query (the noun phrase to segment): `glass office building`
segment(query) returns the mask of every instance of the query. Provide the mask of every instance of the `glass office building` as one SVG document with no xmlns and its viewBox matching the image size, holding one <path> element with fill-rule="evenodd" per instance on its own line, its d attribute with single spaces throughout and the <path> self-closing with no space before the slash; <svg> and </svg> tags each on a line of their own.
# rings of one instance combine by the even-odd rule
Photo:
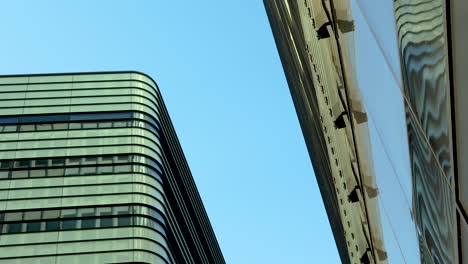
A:
<svg viewBox="0 0 468 264">
<path fill-rule="evenodd" d="M 99 73 L 56 74 L 0 76 L 0 263 L 208 263 L 225 263 L 222 255 L 156 83 L 146 75 L 138 72 L 105 72 Z"/>
<path fill-rule="evenodd" d="M 468 131 L 468 121 L 463 114 L 468 108 L 464 101 L 468 96 L 465 87 L 468 80 L 464 72 L 468 56 L 468 35 L 465 30 L 468 7 L 467 1 L 417 0 L 373 1 L 367 0 L 264 0 L 266 9 L 307 145 L 341 258 L 343 263 L 430 263 L 436 264 L 468 263 L 468 176 L 462 176 L 468 172 L 468 144 L 463 137 Z"/>
</svg>

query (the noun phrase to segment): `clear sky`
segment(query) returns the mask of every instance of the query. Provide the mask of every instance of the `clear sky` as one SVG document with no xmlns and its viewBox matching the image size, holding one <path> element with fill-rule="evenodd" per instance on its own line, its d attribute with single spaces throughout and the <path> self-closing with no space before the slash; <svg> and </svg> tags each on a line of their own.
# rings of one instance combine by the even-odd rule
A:
<svg viewBox="0 0 468 264">
<path fill-rule="evenodd" d="M 2 0 L 0 4 L 0 74 L 133 70 L 145 72 L 158 82 L 220 245 L 227 263 L 241 264 L 256 263 L 340 263 L 337 251 L 279 58 L 262 1 L 258 0 L 212 1 L 165 1 L 159 0 L 109 1 L 42 1 Z"/>
</svg>

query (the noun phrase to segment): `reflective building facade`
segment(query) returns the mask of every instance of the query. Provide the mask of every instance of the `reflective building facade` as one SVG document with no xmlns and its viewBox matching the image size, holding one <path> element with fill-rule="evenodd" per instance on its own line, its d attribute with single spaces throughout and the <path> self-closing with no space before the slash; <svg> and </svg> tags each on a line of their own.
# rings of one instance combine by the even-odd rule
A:
<svg viewBox="0 0 468 264">
<path fill-rule="evenodd" d="M 0 76 L 0 263 L 225 263 L 222 255 L 156 83 L 146 75 L 138 72 L 90 73 Z"/>
<path fill-rule="evenodd" d="M 263 0 L 272 29 L 327 211 L 341 258 L 343 263 L 468 263 L 468 175 L 468 142 L 462 138 L 468 132 L 467 105 L 464 101 L 468 94 L 464 88 L 468 80 L 466 76 L 468 35 L 464 28 L 468 6 L 464 1 L 420 0 L 373 1 L 367 0 Z"/>
</svg>

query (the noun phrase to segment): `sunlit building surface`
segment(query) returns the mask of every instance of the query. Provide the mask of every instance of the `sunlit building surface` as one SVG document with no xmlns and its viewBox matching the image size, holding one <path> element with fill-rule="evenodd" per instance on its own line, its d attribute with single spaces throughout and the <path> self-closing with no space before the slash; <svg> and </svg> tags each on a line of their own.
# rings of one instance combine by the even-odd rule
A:
<svg viewBox="0 0 468 264">
<path fill-rule="evenodd" d="M 467 1 L 417 0 L 375 1 L 363 0 L 264 0 L 265 5 L 280 56 L 333 231 L 342 263 L 468 263 L 468 142 L 462 137 L 468 133 L 468 121 L 462 113 L 468 113 L 468 93 L 467 86 L 468 36 L 466 28 Z"/>
<path fill-rule="evenodd" d="M 95 73 L 0 76 L 0 263 L 210 263 L 225 263 L 156 83 L 146 75 L 135 72 L 106 72 Z"/>
</svg>

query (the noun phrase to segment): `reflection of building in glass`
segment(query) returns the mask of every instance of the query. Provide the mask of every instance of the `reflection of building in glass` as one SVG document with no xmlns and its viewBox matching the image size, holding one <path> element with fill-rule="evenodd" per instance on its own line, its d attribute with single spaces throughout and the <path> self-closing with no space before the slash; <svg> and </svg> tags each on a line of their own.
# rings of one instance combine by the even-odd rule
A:
<svg viewBox="0 0 468 264">
<path fill-rule="evenodd" d="M 0 263 L 225 263 L 156 83 L 146 75 L 134 72 L 96 73 L 0 76 L 0 196 Z"/>
<path fill-rule="evenodd" d="M 343 263 L 468 263 L 468 227 L 467 223 L 468 177 L 464 176 L 468 170 L 468 145 L 461 135 L 468 134 L 468 122 L 461 113 L 468 111 L 468 105 L 462 99 L 468 97 L 468 92 L 463 88 L 468 79 L 462 70 L 467 68 L 468 54 L 466 47 L 468 40 L 463 20 L 468 10 L 468 4 L 463 1 L 440 1 L 407 0 L 385 1 L 346 0 L 264 0 L 270 22 L 315 171 Z"/>
</svg>

